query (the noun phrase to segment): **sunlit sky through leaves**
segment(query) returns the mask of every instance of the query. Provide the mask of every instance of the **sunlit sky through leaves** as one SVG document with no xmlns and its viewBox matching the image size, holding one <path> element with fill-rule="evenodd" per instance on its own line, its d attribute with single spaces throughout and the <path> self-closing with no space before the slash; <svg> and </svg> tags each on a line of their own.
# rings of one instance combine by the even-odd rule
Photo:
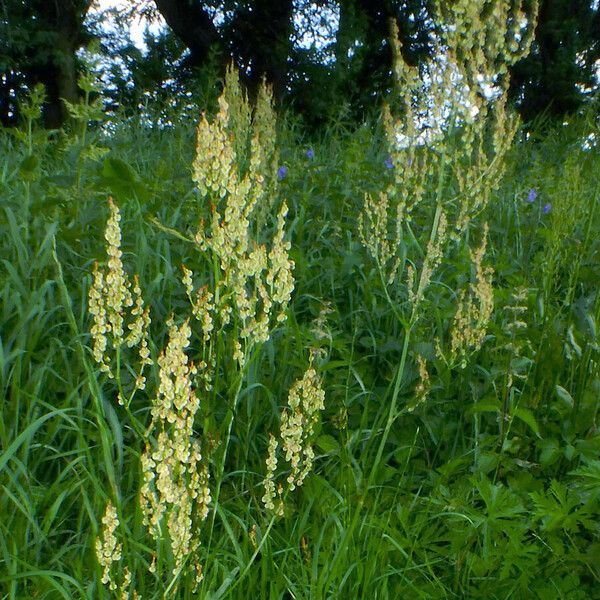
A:
<svg viewBox="0 0 600 600">
<path fill-rule="evenodd" d="M 130 20 L 129 32 L 131 40 L 141 49 L 145 49 L 144 38 L 144 31 L 148 28 L 151 33 L 156 34 L 160 32 L 161 28 L 165 26 L 164 22 L 159 15 L 157 19 L 151 20 L 141 15 Z M 132 6 L 130 0 L 95 0 L 94 4 L 91 10 L 92 13 L 112 9 L 120 10 L 124 11 Z M 109 22 L 106 26 L 110 27 Z"/>
<path fill-rule="evenodd" d="M 294 21 L 296 30 L 294 40 L 297 47 L 307 50 L 314 50 L 321 55 L 320 58 L 325 62 L 334 60 L 333 52 L 327 50 L 335 41 L 339 24 L 339 8 L 335 5 L 331 6 L 321 5 L 316 2 L 308 2 L 300 0 L 294 0 Z M 145 49 L 144 38 L 144 32 L 147 27 L 152 34 L 158 34 L 165 25 L 159 14 L 157 18 L 151 20 L 145 16 L 141 15 L 130 20 L 129 33 L 131 39 L 141 50 Z M 91 13 L 112 9 L 124 11 L 131 8 L 131 0 L 95 0 Z M 218 13 L 214 19 L 219 20 Z"/>
</svg>

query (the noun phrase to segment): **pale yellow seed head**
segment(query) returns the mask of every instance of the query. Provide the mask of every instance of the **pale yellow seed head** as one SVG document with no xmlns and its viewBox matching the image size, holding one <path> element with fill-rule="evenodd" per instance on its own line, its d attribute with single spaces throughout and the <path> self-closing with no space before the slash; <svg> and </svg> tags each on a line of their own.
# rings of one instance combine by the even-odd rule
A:
<svg viewBox="0 0 600 600">
<path fill-rule="evenodd" d="M 260 88 L 254 116 L 234 70 L 231 66 L 227 72 L 225 89 L 219 101 L 219 112 L 211 124 L 203 115 L 198 130 L 198 146 L 194 169 L 195 180 L 201 192 L 212 197 L 212 213 L 210 222 L 206 227 L 203 222 L 196 237 L 200 250 L 212 253 L 218 261 L 222 275 L 217 303 L 211 304 L 212 298 L 193 299 L 192 273 L 184 271 L 184 285 L 192 303 L 194 315 L 203 323 L 206 337 L 212 329 L 217 318 L 221 326 L 229 325 L 234 310 L 240 325 L 240 338 L 234 346 L 234 358 L 241 366 L 246 358 L 244 348 L 266 341 L 274 327 L 283 320 L 294 288 L 293 263 L 289 257 L 290 245 L 285 239 L 285 221 L 287 206 L 283 203 L 277 215 L 277 226 L 273 234 L 267 226 L 276 190 L 275 116 L 270 89 L 265 84 Z M 248 167 L 244 173 L 241 166 L 246 158 Z"/>
<path fill-rule="evenodd" d="M 262 498 L 262 502 L 267 510 L 273 511 L 275 507 L 276 489 L 274 481 L 277 464 L 277 456 L 278 440 L 270 433 L 269 440 L 268 455 L 266 461 L 267 473 L 263 483 L 265 492 Z"/>
<path fill-rule="evenodd" d="M 452 356 L 461 358 L 461 364 L 465 367 L 467 354 L 479 350 L 484 340 L 488 324 L 492 315 L 494 306 L 492 281 L 493 275 L 493 268 L 483 266 L 483 259 L 485 254 L 487 242 L 488 226 L 484 223 L 482 239 L 480 246 L 470 253 L 475 276 L 467 291 L 461 290 L 458 297 L 458 305 L 451 332 L 451 346 Z"/>
<path fill-rule="evenodd" d="M 99 564 L 103 570 L 102 583 L 109 586 L 109 589 L 114 590 L 117 588 L 117 583 L 111 572 L 113 563 L 120 561 L 122 556 L 122 544 L 118 542 L 115 533 L 119 525 L 116 509 L 110 500 L 106 506 L 104 515 L 102 519 L 102 530 L 101 535 L 95 542 L 96 556 Z"/>
<path fill-rule="evenodd" d="M 186 556 L 197 548 L 200 542 L 197 536 L 197 524 L 207 518 L 210 498 L 208 465 L 202 456 L 199 443 L 194 436 L 194 419 L 199 407 L 199 401 L 191 382 L 197 371 L 196 366 L 189 362 L 186 353 L 191 333 L 188 320 L 179 326 L 172 319 L 168 319 L 169 339 L 166 347 L 158 359 L 159 371 L 159 386 L 151 411 L 153 417 L 152 428 L 156 441 L 156 445 L 148 444 L 141 458 L 143 482 L 140 492 L 140 502 L 144 516 L 144 521 L 153 536 L 158 537 L 162 527 L 166 526 L 175 562 L 174 575 L 183 568 Z"/>
<path fill-rule="evenodd" d="M 93 272 L 93 280 L 88 295 L 88 308 L 93 320 L 91 331 L 93 343 L 93 355 L 101 370 L 107 372 L 110 378 L 115 376 L 111 369 L 112 359 L 109 350 L 120 351 L 124 345 L 130 348 L 137 346 L 140 360 L 140 370 L 136 380 L 135 389 L 142 389 L 144 384 L 143 372 L 145 367 L 152 363 L 148 346 L 148 330 L 150 323 L 150 315 L 149 308 L 145 308 L 138 276 L 134 276 L 132 284 L 122 262 L 120 222 L 121 218 L 119 210 L 113 200 L 109 199 L 110 214 L 105 231 L 106 249 L 108 259 L 106 267 L 102 269 L 96 262 Z M 123 397 L 118 401 L 123 404 Z M 129 332 L 125 336 L 125 328 Z"/>
</svg>

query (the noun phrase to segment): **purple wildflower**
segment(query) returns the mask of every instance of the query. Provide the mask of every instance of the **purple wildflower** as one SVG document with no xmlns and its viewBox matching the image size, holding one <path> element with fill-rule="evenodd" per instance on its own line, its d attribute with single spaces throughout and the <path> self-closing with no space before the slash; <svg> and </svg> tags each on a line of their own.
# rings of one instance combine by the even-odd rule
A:
<svg viewBox="0 0 600 600">
<path fill-rule="evenodd" d="M 394 168 L 394 163 L 391 157 L 388 157 L 384 162 L 386 168 L 391 170 L 392 169 Z"/>
<path fill-rule="evenodd" d="M 282 180 L 286 177 L 288 172 L 288 168 L 285 166 L 280 166 L 277 171 L 277 176 L 279 180 Z"/>
<path fill-rule="evenodd" d="M 314 152 L 312 148 L 308 148 L 306 151 L 306 158 L 310 160 L 312 160 L 314 157 Z"/>
<path fill-rule="evenodd" d="M 530 203 L 532 203 L 536 200 L 537 196 L 537 192 L 533 187 L 529 192 L 527 197 L 527 201 Z"/>
<path fill-rule="evenodd" d="M 551 210 L 552 206 L 550 203 L 546 203 L 542 209 L 543 214 L 548 214 Z"/>
</svg>

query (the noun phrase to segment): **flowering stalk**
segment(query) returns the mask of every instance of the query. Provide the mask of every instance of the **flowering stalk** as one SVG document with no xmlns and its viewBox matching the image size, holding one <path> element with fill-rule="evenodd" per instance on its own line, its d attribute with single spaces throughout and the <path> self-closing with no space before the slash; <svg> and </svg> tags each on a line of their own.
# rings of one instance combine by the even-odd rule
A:
<svg viewBox="0 0 600 600">
<path fill-rule="evenodd" d="M 402 411 L 397 412 L 397 403 L 406 366 L 411 334 L 419 315 L 419 307 L 423 297 L 424 288 L 428 285 L 432 266 L 438 259 L 440 252 L 440 229 L 444 228 L 442 202 L 445 174 L 445 147 L 443 147 L 441 164 L 436 195 L 437 196 L 436 207 L 427 251 L 421 271 L 417 291 L 411 303 L 411 310 L 409 319 L 404 324 L 404 339 L 400 359 L 394 381 L 394 385 L 387 419 L 368 480 L 367 490 L 374 478 L 383 454 L 384 449 L 388 439 L 393 422 L 399 417 Z M 386 290 L 386 296 L 392 307 L 393 305 L 390 297 Z"/>
<path fill-rule="evenodd" d="M 293 383 L 288 394 L 288 406 L 281 416 L 279 440 L 271 434 L 266 462 L 267 473 L 263 482 L 265 491 L 262 501 L 266 509 L 279 515 L 283 515 L 283 499 L 284 495 L 302 485 L 313 466 L 314 455 L 312 440 L 320 412 L 324 409 L 325 392 L 322 387 L 321 379 L 311 363 L 301 379 Z M 281 482 L 276 488 L 275 483 L 278 462 L 277 451 L 280 445 L 285 455 L 285 460 L 290 466 L 290 471 L 286 479 L 285 489 Z"/>
<path fill-rule="evenodd" d="M 201 224 L 196 236 L 197 249 L 208 256 L 212 269 L 212 288 L 210 294 L 212 325 L 224 342 L 231 341 L 232 359 L 237 368 L 230 370 L 233 374 L 229 395 L 229 405 L 224 422 L 221 426 L 221 447 L 215 465 L 214 507 L 208 537 L 210 547 L 235 416 L 238 410 L 241 392 L 247 371 L 258 348 L 269 339 L 274 328 L 284 321 L 294 287 L 293 270 L 294 264 L 289 255 L 291 246 L 285 235 L 287 207 L 284 201 L 272 215 L 278 184 L 275 119 L 270 88 L 263 83 L 259 90 L 256 107 L 252 110 L 231 67 L 227 73 L 225 89 L 219 101 L 219 112 L 211 123 L 203 114 L 198 130 L 197 151 L 193 166 L 194 178 L 199 191 L 211 204 L 210 222 Z M 187 276 L 186 288 L 194 309 L 194 294 Z"/>
<path fill-rule="evenodd" d="M 140 490 L 140 502 L 145 524 L 154 538 L 158 539 L 165 530 L 168 534 L 174 561 L 173 575 L 178 578 L 189 555 L 195 552 L 200 545 L 199 528 L 208 515 L 208 506 L 211 501 L 208 464 L 201 451 L 200 443 L 194 436 L 194 422 L 200 403 L 192 384 L 192 378 L 198 373 L 198 367 L 187 360 L 186 352 L 192 332 L 187 321 L 178 327 L 171 318 L 167 324 L 169 328 L 169 342 L 158 360 L 160 384 L 152 406 L 152 422 L 150 428 L 157 443 L 148 442 L 141 459 L 144 482 Z"/>
</svg>

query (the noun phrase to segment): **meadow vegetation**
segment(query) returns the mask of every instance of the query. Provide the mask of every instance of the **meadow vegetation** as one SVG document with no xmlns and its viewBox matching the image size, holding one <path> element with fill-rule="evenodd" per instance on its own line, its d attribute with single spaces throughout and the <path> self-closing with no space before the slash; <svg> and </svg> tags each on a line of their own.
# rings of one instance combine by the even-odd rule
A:
<svg viewBox="0 0 600 600">
<path fill-rule="evenodd" d="M 337 121 L 310 138 L 290 115 L 277 120 L 268 85 L 263 84 L 253 106 L 230 68 L 221 94 L 195 122 L 160 108 L 135 118 L 104 117 L 94 77 L 81 78 L 82 104 L 70 105 L 71 128 L 52 132 L 39 127 L 43 89 L 35 89 L 22 109 L 23 127 L 0 130 L 1 263 L 0 296 L 0 592 L 3 599 L 34 598 L 493 598 L 600 599 L 600 351 L 597 324 L 600 314 L 600 154 L 597 146 L 598 110 L 594 103 L 560 127 L 522 127 L 506 102 L 506 68 L 528 52 L 534 15 L 512 14 L 504 2 L 490 15 L 461 9 L 470 3 L 438 4 L 451 28 L 426 76 L 404 63 L 396 45 L 396 86 L 378 117 L 356 128 Z"/>
</svg>

